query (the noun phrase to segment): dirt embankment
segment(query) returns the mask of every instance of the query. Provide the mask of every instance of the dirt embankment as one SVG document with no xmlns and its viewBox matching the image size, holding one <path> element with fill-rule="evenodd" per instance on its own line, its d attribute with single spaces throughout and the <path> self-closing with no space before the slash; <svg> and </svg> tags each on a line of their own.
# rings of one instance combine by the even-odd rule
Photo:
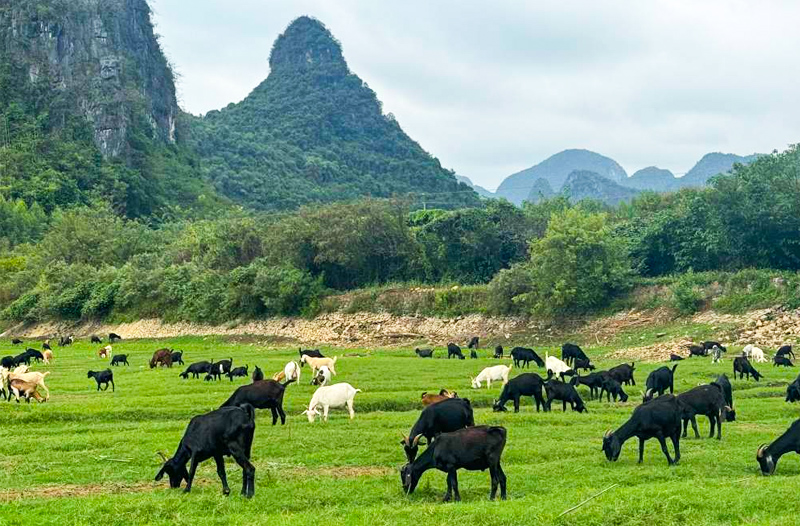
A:
<svg viewBox="0 0 800 526">
<path fill-rule="evenodd" d="M 164 323 L 156 318 L 120 324 L 86 323 L 77 324 L 55 323 L 44 323 L 33 325 L 21 325 L 8 329 L 2 336 L 18 336 L 26 338 L 39 338 L 52 337 L 59 334 L 72 334 L 81 339 L 93 334 L 106 335 L 112 331 L 127 339 L 146 338 L 170 338 L 193 335 L 247 336 L 252 335 L 282 339 L 310 345 L 323 344 L 339 346 L 363 345 L 396 345 L 418 342 L 442 345 L 449 341 L 466 342 L 473 336 L 496 339 L 509 339 L 515 334 L 535 332 L 539 327 L 522 318 L 508 318 L 473 315 L 457 317 L 452 319 L 367 313 L 351 314 L 331 313 L 313 319 L 291 318 L 279 318 L 218 326 L 187 323 Z"/>
</svg>

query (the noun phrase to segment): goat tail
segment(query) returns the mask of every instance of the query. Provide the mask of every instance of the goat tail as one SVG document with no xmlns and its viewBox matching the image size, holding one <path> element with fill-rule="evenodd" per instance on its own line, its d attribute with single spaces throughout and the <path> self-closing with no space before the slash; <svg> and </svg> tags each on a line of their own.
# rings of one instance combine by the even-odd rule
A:
<svg viewBox="0 0 800 526">
<path fill-rule="evenodd" d="M 355 389 L 356 394 L 357 393 L 362 392 L 362 390 L 360 389 Z"/>
<path fill-rule="evenodd" d="M 251 421 L 255 419 L 255 409 L 252 405 L 248 403 L 244 403 L 239 406 L 241 408 L 247 413 L 248 417 Z"/>
<path fill-rule="evenodd" d="M 49 375 L 50 373 L 50 371 L 47 371 L 43 373 L 43 377 L 45 377 Z"/>
<path fill-rule="evenodd" d="M 297 379 L 295 378 L 291 378 L 293 379 L 289 379 L 281 385 L 285 388 L 290 384 L 294 382 L 296 382 Z"/>
<path fill-rule="evenodd" d="M 672 369 L 672 370 L 673 375 L 675 371 L 678 365 L 679 364 L 675 364 Z"/>
</svg>

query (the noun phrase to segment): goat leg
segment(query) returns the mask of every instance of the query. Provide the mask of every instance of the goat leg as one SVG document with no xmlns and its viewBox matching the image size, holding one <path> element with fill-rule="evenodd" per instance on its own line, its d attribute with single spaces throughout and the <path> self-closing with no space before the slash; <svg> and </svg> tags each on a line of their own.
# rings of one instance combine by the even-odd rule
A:
<svg viewBox="0 0 800 526">
<path fill-rule="evenodd" d="M 645 441 L 643 438 L 639 438 L 639 453 L 638 462 L 640 465 L 643 461 L 643 457 Z"/>
<path fill-rule="evenodd" d="M 191 464 L 188 478 L 186 487 L 183 492 L 187 493 L 190 492 L 193 480 L 195 476 L 196 470 L 199 463 L 197 457 L 194 455 L 192 455 L 191 460 Z"/>
<path fill-rule="evenodd" d="M 497 471 L 495 466 L 491 466 L 489 469 L 490 473 L 491 483 L 491 487 L 490 500 L 495 500 L 497 492 L 498 486 L 498 480 L 499 482 Z"/>
<path fill-rule="evenodd" d="M 218 475 L 222 483 L 223 489 L 223 495 L 228 496 L 230 493 L 230 489 L 227 482 L 226 472 L 225 468 L 224 459 L 220 454 L 214 457 L 216 465 Z"/>
<path fill-rule="evenodd" d="M 507 497 L 506 488 L 506 476 L 498 460 L 497 471 L 500 488 L 501 499 L 505 501 Z"/>
<path fill-rule="evenodd" d="M 669 453 L 664 436 L 663 435 L 659 435 L 655 438 L 657 438 L 661 447 L 662 451 L 665 455 L 668 461 L 668 464 L 671 465 L 675 464 L 675 463 Z"/>
</svg>

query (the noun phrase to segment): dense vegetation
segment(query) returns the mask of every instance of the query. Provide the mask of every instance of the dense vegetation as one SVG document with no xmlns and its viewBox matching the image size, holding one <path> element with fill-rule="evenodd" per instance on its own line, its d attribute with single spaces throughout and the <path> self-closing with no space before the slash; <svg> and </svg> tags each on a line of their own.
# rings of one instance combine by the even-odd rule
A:
<svg viewBox="0 0 800 526">
<path fill-rule="evenodd" d="M 340 45 L 319 21 L 303 16 L 293 22 L 276 41 L 270 57 L 270 75 L 242 102 L 200 117 L 191 117 L 191 141 L 204 162 L 204 170 L 221 194 L 257 210 L 288 210 L 308 203 L 350 200 L 361 196 L 386 197 L 411 194 L 414 204 L 451 208 L 477 204 L 478 196 L 405 134 L 392 114 L 384 114 L 376 94 L 358 77 L 349 71 Z"/>
<path fill-rule="evenodd" d="M 56 210 L 48 220 L 39 206 L 0 200 L 0 224 L 7 225 L 0 238 L 0 298 L 4 318 L 15 320 L 72 319 L 105 317 L 128 318 L 149 316 L 210 322 L 284 314 L 312 314 L 333 304 L 324 298 L 343 291 L 394 283 L 488 285 L 479 292 L 466 286 L 438 296 L 430 310 L 449 315 L 463 308 L 462 301 L 471 301 L 473 312 L 529 313 L 553 319 L 596 312 L 621 298 L 637 283 L 669 284 L 679 312 L 696 310 L 707 300 L 702 287 L 720 278 L 720 272 L 771 268 L 789 281 L 786 290 L 778 295 L 767 293 L 763 272 L 749 275 L 758 301 L 795 301 L 800 257 L 800 184 L 797 148 L 767 156 L 713 180 L 709 189 L 686 189 L 674 194 L 645 194 L 614 209 L 588 200 L 573 205 L 562 196 L 517 208 L 504 201 L 488 200 L 482 207 L 456 210 L 411 210 L 408 201 L 373 200 L 308 207 L 292 213 L 259 213 L 231 210 L 218 219 L 173 221 L 154 224 L 120 218 L 106 204 Z M 732 290 L 740 291 L 741 272 L 733 281 Z M 741 298 L 727 308 L 742 307 Z"/>
</svg>

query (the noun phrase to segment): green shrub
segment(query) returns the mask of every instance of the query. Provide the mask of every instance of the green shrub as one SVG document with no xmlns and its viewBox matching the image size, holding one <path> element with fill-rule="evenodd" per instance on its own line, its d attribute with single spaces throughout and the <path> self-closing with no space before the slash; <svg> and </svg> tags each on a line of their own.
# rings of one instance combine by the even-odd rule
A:
<svg viewBox="0 0 800 526">
<path fill-rule="evenodd" d="M 684 316 L 696 313 L 700 308 L 704 301 L 704 295 L 699 287 L 696 283 L 692 272 L 680 277 L 676 283 L 670 287 L 672 298 L 672 307 L 679 313 Z"/>
</svg>

